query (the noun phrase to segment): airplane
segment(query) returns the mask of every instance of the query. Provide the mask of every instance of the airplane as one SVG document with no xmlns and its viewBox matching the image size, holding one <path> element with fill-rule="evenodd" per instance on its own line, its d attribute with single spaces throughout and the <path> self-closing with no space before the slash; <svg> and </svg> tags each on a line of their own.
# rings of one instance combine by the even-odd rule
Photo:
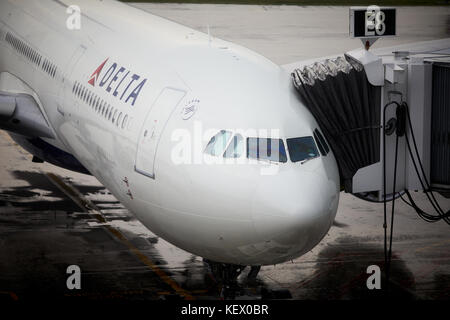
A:
<svg viewBox="0 0 450 320">
<path fill-rule="evenodd" d="M 315 119 L 299 99 L 292 83 L 291 71 L 250 50 L 113 0 L 1 0 L 0 5 L 0 126 L 20 145 L 34 156 L 34 161 L 43 161 L 71 170 L 95 176 L 149 230 L 176 246 L 210 261 L 230 266 L 256 266 L 277 264 L 297 258 L 315 247 L 328 232 L 335 218 L 339 202 L 340 180 L 337 163 Z M 80 8 L 81 28 L 68 28 L 67 19 L 73 4 Z M 191 142 L 177 155 L 193 161 L 175 161 L 181 138 Z"/>
</svg>

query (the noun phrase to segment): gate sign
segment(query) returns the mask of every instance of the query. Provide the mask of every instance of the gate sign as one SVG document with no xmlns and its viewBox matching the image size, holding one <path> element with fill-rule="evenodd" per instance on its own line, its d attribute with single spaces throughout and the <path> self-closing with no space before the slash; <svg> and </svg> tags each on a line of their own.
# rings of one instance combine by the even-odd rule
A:
<svg viewBox="0 0 450 320">
<path fill-rule="evenodd" d="M 387 8 L 375 6 L 370 6 L 368 7 L 350 7 L 350 36 L 354 38 L 375 38 L 391 36 L 396 36 L 396 8 Z"/>
</svg>

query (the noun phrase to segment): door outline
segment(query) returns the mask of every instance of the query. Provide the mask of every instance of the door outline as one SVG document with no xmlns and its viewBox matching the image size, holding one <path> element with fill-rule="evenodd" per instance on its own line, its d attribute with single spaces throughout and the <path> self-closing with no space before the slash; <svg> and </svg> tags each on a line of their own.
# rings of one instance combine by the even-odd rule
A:
<svg viewBox="0 0 450 320">
<path fill-rule="evenodd" d="M 139 134 L 135 159 L 135 163 L 134 168 L 136 172 L 148 177 L 155 180 L 155 170 L 156 156 L 158 151 L 160 140 L 168 122 L 179 105 L 187 93 L 185 90 L 173 87 L 166 87 L 163 88 L 147 113 Z M 142 169 L 138 168 L 138 158 L 140 153 L 143 136 L 144 132 L 149 130 L 145 127 L 148 127 L 148 123 L 151 119 L 152 113 L 163 95 L 168 90 L 180 92 L 181 94 L 172 107 L 165 120 L 160 120 L 164 122 L 160 130 L 154 149 L 152 168 L 152 174 Z"/>
<path fill-rule="evenodd" d="M 87 49 L 84 45 L 77 46 L 70 59 L 63 70 L 61 83 L 59 87 L 58 98 L 59 103 L 57 105 L 57 110 L 63 115 L 65 115 L 67 106 L 64 105 L 64 103 L 68 103 L 68 99 L 70 90 L 69 83 L 69 79 L 72 75 L 77 65 L 81 60 L 86 53 Z M 79 106 L 76 102 L 74 111 Z"/>
</svg>

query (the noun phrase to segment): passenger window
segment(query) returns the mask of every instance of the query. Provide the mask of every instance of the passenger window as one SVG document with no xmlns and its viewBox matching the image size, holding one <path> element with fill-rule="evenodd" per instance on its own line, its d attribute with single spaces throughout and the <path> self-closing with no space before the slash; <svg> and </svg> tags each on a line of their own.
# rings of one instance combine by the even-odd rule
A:
<svg viewBox="0 0 450 320">
<path fill-rule="evenodd" d="M 247 157 L 260 160 L 266 160 L 283 163 L 287 162 L 287 157 L 285 148 L 283 140 L 279 139 L 261 138 L 247 138 Z"/>
<path fill-rule="evenodd" d="M 315 129 L 314 132 L 314 137 L 317 143 L 321 154 L 324 156 L 328 154 L 330 150 L 328 145 L 325 140 L 323 136 L 318 129 Z"/>
<path fill-rule="evenodd" d="M 214 156 L 221 156 L 226 148 L 229 140 L 232 134 L 231 132 L 225 130 L 221 130 L 220 132 L 213 137 L 211 139 L 207 145 L 204 152 Z"/>
<path fill-rule="evenodd" d="M 240 134 L 236 134 L 231 141 L 229 145 L 224 154 L 225 159 L 226 158 L 239 158 L 242 154 L 244 151 L 244 142 L 243 138 Z"/>
<path fill-rule="evenodd" d="M 294 162 L 303 161 L 314 158 L 318 157 L 319 155 L 316 145 L 314 141 L 313 137 L 309 136 L 307 137 L 303 137 L 287 139 L 287 143 L 289 151 L 291 161 Z"/>
</svg>

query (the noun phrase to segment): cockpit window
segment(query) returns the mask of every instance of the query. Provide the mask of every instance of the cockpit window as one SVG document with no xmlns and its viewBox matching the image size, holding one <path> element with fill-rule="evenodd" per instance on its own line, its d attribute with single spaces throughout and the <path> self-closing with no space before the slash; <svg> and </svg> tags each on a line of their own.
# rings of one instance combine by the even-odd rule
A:
<svg viewBox="0 0 450 320">
<path fill-rule="evenodd" d="M 243 138 L 240 134 L 236 134 L 231 141 L 227 149 L 224 154 L 225 159 L 226 158 L 239 158 L 242 154 L 244 150 L 244 142 Z"/>
<path fill-rule="evenodd" d="M 287 139 L 287 143 L 289 151 L 291 161 L 293 162 L 304 161 L 313 158 L 318 157 L 319 155 L 316 145 L 312 136 L 306 136 L 308 137 L 291 138 Z"/>
<path fill-rule="evenodd" d="M 247 157 L 250 158 L 262 160 L 267 160 L 277 162 L 287 162 L 287 157 L 285 148 L 283 140 L 279 139 L 261 138 L 247 138 Z"/>
<path fill-rule="evenodd" d="M 323 155 L 321 156 L 325 156 L 330 152 L 329 147 L 326 142 L 323 136 L 318 129 L 315 129 L 314 132 L 314 138 L 316 139 L 320 152 Z"/>
<path fill-rule="evenodd" d="M 226 148 L 229 140 L 231 137 L 232 133 L 228 131 L 224 130 L 221 130 L 220 132 L 213 137 L 211 139 L 207 145 L 205 149 L 205 153 L 215 156 L 221 156 Z"/>
</svg>

